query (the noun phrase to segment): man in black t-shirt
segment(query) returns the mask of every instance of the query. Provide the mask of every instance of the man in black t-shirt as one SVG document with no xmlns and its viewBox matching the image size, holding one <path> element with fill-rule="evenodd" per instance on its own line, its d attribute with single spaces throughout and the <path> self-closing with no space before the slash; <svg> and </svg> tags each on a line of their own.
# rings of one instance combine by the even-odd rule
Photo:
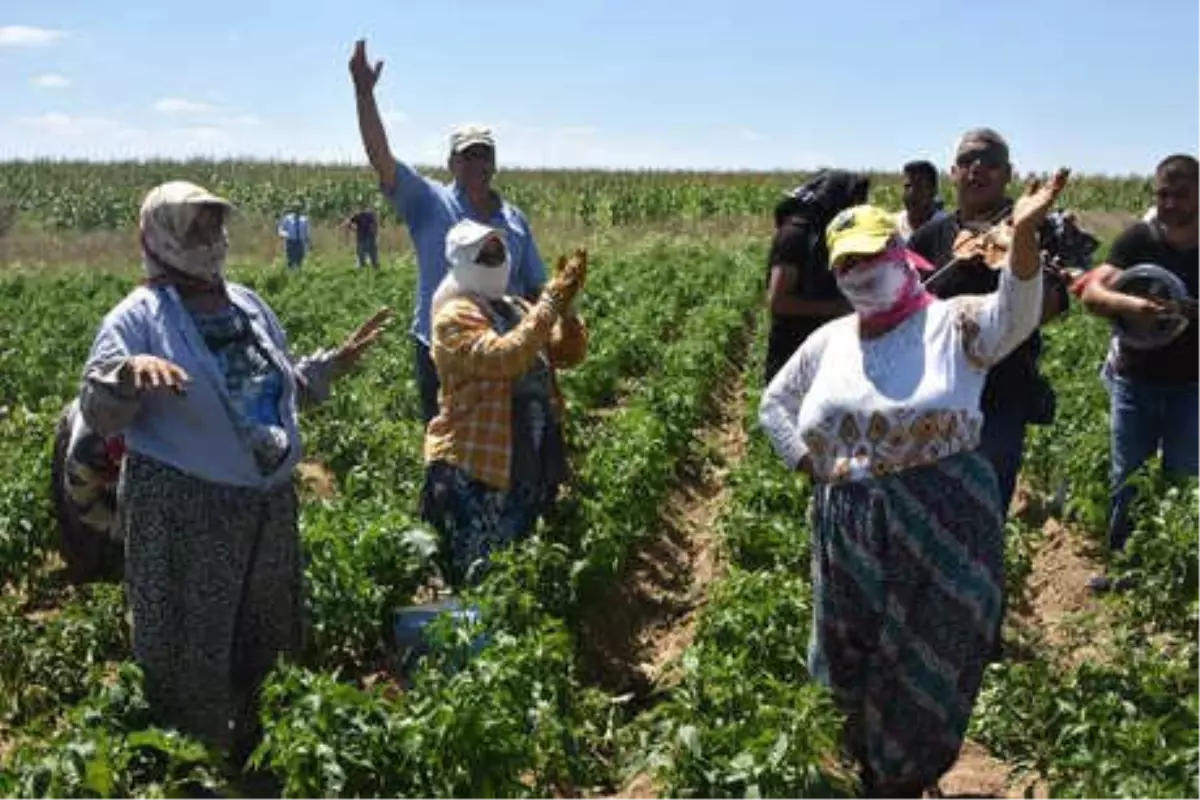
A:
<svg viewBox="0 0 1200 800">
<path fill-rule="evenodd" d="M 1198 469 L 1198 366 L 1200 351 L 1194 304 L 1174 307 L 1159 300 L 1122 293 L 1111 288 L 1123 270 L 1141 264 L 1155 264 L 1181 278 L 1192 301 L 1197 297 L 1198 269 L 1198 206 L 1198 161 L 1190 155 L 1172 155 L 1158 165 L 1155 176 L 1157 218 L 1151 222 L 1139 221 L 1125 230 L 1113 244 L 1107 262 L 1094 270 L 1081 296 L 1089 311 L 1108 318 L 1124 318 L 1132 322 L 1152 322 L 1165 314 L 1181 314 L 1189 320 L 1186 328 L 1166 345 L 1152 350 L 1133 349 L 1114 339 L 1104 370 L 1111 397 L 1111 476 L 1113 495 L 1109 535 L 1110 546 L 1115 550 L 1123 549 L 1132 527 L 1128 514 L 1133 491 L 1123 485 L 1127 478 L 1161 448 L 1165 471 L 1195 476 Z M 1093 588 L 1106 588 L 1104 578 L 1093 580 Z"/>
<path fill-rule="evenodd" d="M 809 335 L 825 323 L 850 312 L 851 308 L 842 296 L 829 269 L 824 227 L 838 212 L 849 206 L 866 202 L 869 186 L 868 179 L 846 171 L 834 170 L 825 174 L 810 198 L 788 198 L 776 210 L 776 229 L 768 259 L 767 303 L 771 316 L 764 384 L 768 383 Z"/>
<path fill-rule="evenodd" d="M 995 468 L 1000 488 L 1001 508 L 1009 509 L 1023 459 L 1027 424 L 1047 424 L 1052 420 L 1055 401 L 1053 390 L 1037 367 L 1043 341 L 1037 331 L 989 371 L 981 398 L 981 408 L 984 418 L 980 449 Z M 914 232 L 907 245 L 939 269 L 954 260 L 953 243 L 962 229 L 985 231 L 1009 214 L 1013 202 L 1004 194 L 1012 176 L 1008 145 L 998 133 L 986 127 L 965 132 L 959 142 L 950 175 L 957 188 L 959 207 L 956 212 L 932 220 Z M 983 294 L 997 291 L 1000 273 L 979 261 L 970 261 L 935 274 L 926 285 L 930 292 L 943 299 L 965 294 Z M 1044 272 L 1043 324 L 1062 313 L 1069 303 L 1065 284 Z"/>
<path fill-rule="evenodd" d="M 377 240 L 378 224 L 377 218 L 374 212 L 368 208 L 363 208 L 347 220 L 346 226 L 354 230 L 356 237 L 356 246 L 357 268 L 362 269 L 369 259 L 373 268 L 378 269 L 379 265 Z"/>
</svg>

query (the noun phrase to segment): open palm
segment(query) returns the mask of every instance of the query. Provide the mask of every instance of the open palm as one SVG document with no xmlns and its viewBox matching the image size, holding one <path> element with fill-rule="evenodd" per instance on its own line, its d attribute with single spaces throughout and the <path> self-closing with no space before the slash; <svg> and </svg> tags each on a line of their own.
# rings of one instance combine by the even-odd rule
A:
<svg viewBox="0 0 1200 800">
<path fill-rule="evenodd" d="M 378 61 L 372 68 L 366 56 L 366 45 L 365 40 L 357 40 L 349 64 L 349 68 L 355 88 L 361 92 L 372 92 L 378 81 L 383 68 L 383 61 Z"/>
<path fill-rule="evenodd" d="M 1066 185 L 1070 172 L 1068 168 L 1059 168 L 1050 180 L 1046 181 L 1036 178 L 1030 180 L 1023 193 L 1016 201 L 1013 211 L 1013 228 L 1036 229 L 1043 221 Z"/>
<path fill-rule="evenodd" d="M 379 337 L 387 328 L 387 324 L 392 316 L 392 310 L 388 307 L 383 307 L 351 334 L 339 349 L 334 357 L 343 371 L 352 367 L 366 350 L 376 342 Z"/>
</svg>

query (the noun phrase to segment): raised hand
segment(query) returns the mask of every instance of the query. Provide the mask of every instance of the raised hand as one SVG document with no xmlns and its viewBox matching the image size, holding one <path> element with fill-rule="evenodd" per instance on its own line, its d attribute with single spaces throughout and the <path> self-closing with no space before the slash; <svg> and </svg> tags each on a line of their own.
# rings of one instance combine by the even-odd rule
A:
<svg viewBox="0 0 1200 800">
<path fill-rule="evenodd" d="M 1066 168 L 1059 168 L 1048 182 L 1034 177 L 1029 181 L 1023 193 L 1016 201 L 1013 211 L 1013 228 L 1026 231 L 1036 230 L 1041 224 L 1066 185 L 1071 171 Z"/>
<path fill-rule="evenodd" d="M 365 351 L 376 342 L 380 335 L 386 330 L 393 313 L 390 307 L 382 307 L 370 318 L 351 334 L 335 354 L 334 359 L 340 372 L 344 372 L 353 367 Z"/>
<path fill-rule="evenodd" d="M 580 248 L 575 250 L 570 259 L 560 256 L 555 268 L 553 281 L 562 293 L 564 305 L 570 306 L 571 302 L 583 287 L 586 282 L 588 269 L 587 249 Z"/>
<path fill-rule="evenodd" d="M 349 62 L 349 68 L 356 92 L 368 94 L 373 92 L 374 88 L 378 81 L 383 68 L 383 60 L 377 61 L 373 67 L 369 64 L 366 54 L 365 39 L 361 39 L 356 42 L 353 53 Z"/>
</svg>

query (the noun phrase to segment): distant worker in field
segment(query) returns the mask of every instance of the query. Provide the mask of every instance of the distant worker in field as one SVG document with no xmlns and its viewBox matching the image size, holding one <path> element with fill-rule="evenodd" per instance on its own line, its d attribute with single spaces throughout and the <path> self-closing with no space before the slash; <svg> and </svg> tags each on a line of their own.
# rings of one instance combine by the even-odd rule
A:
<svg viewBox="0 0 1200 800">
<path fill-rule="evenodd" d="M 906 163 L 902 168 L 903 178 L 903 208 L 897 215 L 897 227 L 900 234 L 905 240 L 911 237 L 912 233 L 927 223 L 948 215 L 938 195 L 938 175 L 936 167 L 930 161 L 919 160 Z"/>
<path fill-rule="evenodd" d="M 587 353 L 587 328 L 573 307 L 587 276 L 587 252 L 578 250 L 569 260 L 563 259 L 535 303 L 507 292 L 511 262 L 503 230 L 465 219 L 450 228 L 443 250 L 450 267 L 433 298 L 432 356 L 442 388 L 438 413 L 428 426 L 424 447 L 427 470 L 421 515 L 441 533 L 452 585 L 474 584 L 483 575 L 491 554 L 527 536 L 553 501 L 568 472 L 563 431 L 564 400 L 558 388 L 555 371 L 581 363 Z"/>
<path fill-rule="evenodd" d="M 1005 193 L 1013 174 L 1007 142 L 996 132 L 986 127 L 967 131 L 957 144 L 951 175 L 956 184 L 959 206 L 956 212 L 931 219 L 910 237 L 908 246 L 939 270 L 928 279 L 927 289 L 940 298 L 994 292 L 999 285 L 1000 273 L 977 254 L 961 257 L 955 247 L 970 253 L 972 242 L 981 240 L 1012 216 L 1013 202 Z M 1024 456 L 1027 424 L 1047 425 L 1053 421 L 1056 402 L 1054 390 L 1038 368 L 1043 343 L 1037 330 L 990 369 L 982 397 L 984 421 L 980 447 L 991 462 L 999 478 L 1003 509 L 1009 509 Z M 1066 283 L 1050 270 L 1043 270 L 1042 324 L 1067 311 L 1069 301 Z"/>
<path fill-rule="evenodd" d="M 859 763 L 866 797 L 920 798 L 956 762 L 999 630 L 1003 607 L 1005 517 L 995 470 L 978 449 L 983 421 L 980 400 L 989 369 L 1029 336 L 1041 317 L 1043 285 L 1035 232 L 1069 178 L 1062 169 L 1045 186 L 1031 185 L 1014 205 L 1012 247 L 999 269 L 997 290 L 940 301 L 926 291 L 921 280 L 922 266 L 896 233 L 894 214 L 872 206 L 855 206 L 834 217 L 826 233 L 833 273 L 855 312 L 819 328 L 790 358 L 763 393 L 758 417 L 775 450 L 790 469 L 806 473 L 812 480 L 811 542 L 813 611 L 808 666 L 813 677 L 828 688 L 845 719 L 843 746 Z"/>
<path fill-rule="evenodd" d="M 356 268 L 362 269 L 369 259 L 373 268 L 378 269 L 379 263 L 377 238 L 378 232 L 378 220 L 373 210 L 365 206 L 346 221 L 346 226 L 354 231 L 356 239 Z"/>
<path fill-rule="evenodd" d="M 824 236 L 824 227 L 841 209 L 866 202 L 870 179 L 846 171 L 831 170 L 820 172 L 805 184 L 789 193 L 775 208 L 775 232 L 768 257 L 767 303 L 771 316 L 764 380 L 768 382 L 783 364 L 810 334 L 826 322 L 850 312 L 851 308 L 839 291 L 829 270 L 828 257 Z"/>
<path fill-rule="evenodd" d="M 469 124 L 458 128 L 450 135 L 448 165 L 454 181 L 444 185 L 426 178 L 392 155 L 373 92 L 384 64 L 381 60 L 372 67 L 367 60 L 364 40 L 357 41 L 349 65 L 355 91 L 360 132 L 369 161 L 378 174 L 384 192 L 409 230 L 416 254 L 418 270 L 417 290 L 411 334 L 415 341 L 415 376 L 420 393 L 423 419 L 427 424 L 438 412 L 438 375 L 430 356 L 433 295 L 447 271 L 444 251 L 447 232 L 460 220 L 469 219 L 504 230 L 512 267 L 507 293 L 534 300 L 546 282 L 546 272 L 526 216 L 491 187 L 496 168 L 496 143 L 490 128 Z"/>
<path fill-rule="evenodd" d="M 301 204 L 297 202 L 291 205 L 288 211 L 281 219 L 278 226 L 277 233 L 284 243 L 287 269 L 297 269 L 301 267 L 308 250 L 311 249 L 311 233 L 308 215 L 303 214 Z"/>
<path fill-rule="evenodd" d="M 1111 397 L 1111 501 L 1109 544 L 1112 551 L 1123 551 L 1132 530 L 1129 512 L 1135 492 L 1125 481 L 1152 456 L 1161 452 L 1164 472 L 1197 476 L 1200 439 L 1197 408 L 1200 341 L 1197 330 L 1198 262 L 1200 258 L 1200 202 L 1198 195 L 1199 164 L 1191 155 L 1171 155 L 1157 166 L 1154 179 L 1156 215 L 1152 221 L 1140 221 L 1127 228 L 1113 243 L 1106 262 L 1095 269 L 1081 295 L 1086 308 L 1094 314 L 1120 322 L 1103 367 L 1103 376 Z M 1175 284 L 1175 297 L 1131 293 L 1119 286 L 1124 272 L 1143 265 L 1152 265 L 1165 272 L 1144 281 L 1142 286 Z M 1138 342 L 1121 335 L 1122 329 L 1154 333 Z M 1107 576 L 1097 576 L 1089 583 L 1095 591 L 1111 588 Z"/>
</svg>

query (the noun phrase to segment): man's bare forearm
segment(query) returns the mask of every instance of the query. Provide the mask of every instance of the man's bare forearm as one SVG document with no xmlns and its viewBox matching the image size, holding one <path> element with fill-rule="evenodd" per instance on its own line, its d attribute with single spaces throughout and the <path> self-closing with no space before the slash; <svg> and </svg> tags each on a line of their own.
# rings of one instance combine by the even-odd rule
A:
<svg viewBox="0 0 1200 800">
<path fill-rule="evenodd" d="M 384 187 L 390 190 L 394 188 L 397 164 L 395 157 L 391 153 L 386 134 L 373 92 L 361 92 L 356 92 L 357 111 L 360 133 L 368 159 Z"/>
</svg>

